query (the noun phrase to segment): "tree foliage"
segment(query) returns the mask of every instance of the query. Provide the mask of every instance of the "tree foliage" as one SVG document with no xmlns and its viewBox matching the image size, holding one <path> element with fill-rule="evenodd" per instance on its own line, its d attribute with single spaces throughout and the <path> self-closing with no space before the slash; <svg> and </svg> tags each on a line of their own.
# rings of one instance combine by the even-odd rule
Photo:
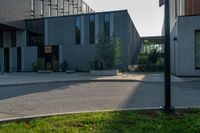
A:
<svg viewBox="0 0 200 133">
<path fill-rule="evenodd" d="M 102 69 L 112 69 L 113 67 L 121 62 L 121 49 L 120 42 L 119 38 L 113 37 L 108 37 L 107 35 L 103 34 L 101 35 L 100 35 L 97 46 L 97 49 L 96 60 L 99 62 Z"/>
</svg>

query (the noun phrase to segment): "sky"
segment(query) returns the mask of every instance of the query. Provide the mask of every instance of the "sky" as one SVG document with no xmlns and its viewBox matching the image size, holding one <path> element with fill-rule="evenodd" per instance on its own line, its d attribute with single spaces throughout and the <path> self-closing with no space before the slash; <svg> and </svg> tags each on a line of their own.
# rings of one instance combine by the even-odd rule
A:
<svg viewBox="0 0 200 133">
<path fill-rule="evenodd" d="M 83 0 L 96 12 L 107 11 L 118 10 L 127 9 L 141 37 L 144 36 L 154 36 L 161 35 L 161 31 L 163 23 L 164 13 L 164 9 L 162 6 L 160 9 L 159 4 L 159 0 Z"/>
</svg>

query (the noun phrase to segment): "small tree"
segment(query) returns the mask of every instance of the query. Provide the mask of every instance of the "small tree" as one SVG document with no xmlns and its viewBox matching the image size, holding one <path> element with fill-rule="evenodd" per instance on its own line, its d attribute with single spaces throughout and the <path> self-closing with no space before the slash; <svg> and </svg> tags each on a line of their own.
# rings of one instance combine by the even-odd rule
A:
<svg viewBox="0 0 200 133">
<path fill-rule="evenodd" d="M 103 35 L 100 35 L 98 44 L 97 45 L 97 50 L 96 59 L 100 64 L 101 67 L 102 65 L 102 69 L 112 69 L 113 67 L 121 62 L 121 49 L 120 42 L 119 38 L 113 37 L 107 37 L 109 36 L 105 34 L 101 34 Z"/>
<path fill-rule="evenodd" d="M 148 59 L 151 64 L 155 64 L 158 60 L 159 56 L 159 52 L 157 52 L 157 49 L 154 49 L 150 50 L 150 51 L 147 56 Z"/>
<path fill-rule="evenodd" d="M 67 69 L 69 65 L 67 61 L 68 60 L 64 60 L 62 64 L 61 62 L 61 66 L 62 72 L 65 72 Z"/>
</svg>

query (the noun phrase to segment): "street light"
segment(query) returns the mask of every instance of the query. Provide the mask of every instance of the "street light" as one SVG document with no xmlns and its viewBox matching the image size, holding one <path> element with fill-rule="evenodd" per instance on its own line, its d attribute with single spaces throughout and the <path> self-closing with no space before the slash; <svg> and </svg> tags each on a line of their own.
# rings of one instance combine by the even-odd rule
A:
<svg viewBox="0 0 200 133">
<path fill-rule="evenodd" d="M 170 5 L 169 7 L 170 3 L 170 0 L 160 0 L 160 5 L 161 7 L 164 3 L 165 5 L 165 17 L 164 22 L 165 20 L 164 24 L 165 38 L 165 71 L 164 69 L 165 73 L 165 89 L 164 93 L 165 99 L 164 106 L 161 107 L 161 108 L 165 113 L 169 114 L 175 111 L 174 110 L 174 109 L 171 104 L 171 71 L 170 54 Z"/>
</svg>

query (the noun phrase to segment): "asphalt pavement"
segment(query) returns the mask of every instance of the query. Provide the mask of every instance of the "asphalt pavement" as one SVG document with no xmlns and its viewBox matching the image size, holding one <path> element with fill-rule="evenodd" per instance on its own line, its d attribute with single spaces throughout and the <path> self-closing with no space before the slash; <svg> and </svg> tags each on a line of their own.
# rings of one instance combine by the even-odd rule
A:
<svg viewBox="0 0 200 133">
<path fill-rule="evenodd" d="M 56 83 L 33 84 L 28 85 L 8 86 L 0 87 L 0 119 L 15 117 L 19 117 L 39 115 L 59 113 L 79 112 L 86 111 L 110 110 L 117 109 L 135 109 L 152 108 L 157 109 L 163 104 L 164 94 L 164 86 L 163 82 L 116 82 L 106 81 L 104 82 L 101 81 L 97 82 L 78 82 Z M 200 107 L 200 82 L 194 81 L 195 82 L 174 82 L 172 85 L 172 104 L 176 107 Z"/>
</svg>

